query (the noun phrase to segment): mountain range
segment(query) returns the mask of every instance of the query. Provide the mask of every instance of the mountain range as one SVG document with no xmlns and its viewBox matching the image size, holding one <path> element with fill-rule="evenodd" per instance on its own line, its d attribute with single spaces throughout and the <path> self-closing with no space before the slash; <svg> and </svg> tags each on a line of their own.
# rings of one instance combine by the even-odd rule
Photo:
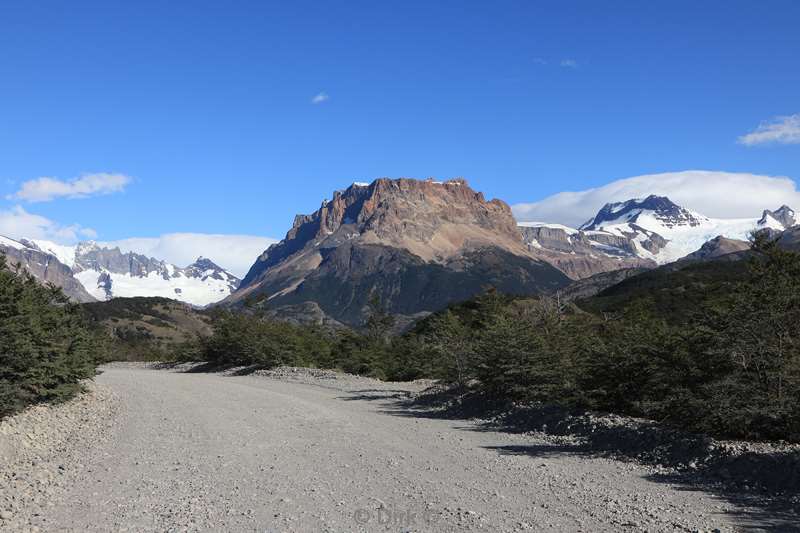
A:
<svg viewBox="0 0 800 533">
<path fill-rule="evenodd" d="M 797 221 L 795 212 L 785 205 L 774 211 L 764 210 L 761 217 L 728 219 L 710 218 L 677 205 L 666 197 L 653 195 L 644 198 L 605 204 L 595 216 L 578 228 L 540 222 L 521 222 L 520 227 L 526 243 L 574 279 L 582 279 L 601 272 L 634 267 L 652 267 L 676 261 L 699 250 L 708 241 L 720 237 L 746 244 L 752 231 L 765 230 L 778 233 L 796 225 Z"/>
<path fill-rule="evenodd" d="M 730 219 L 710 218 L 680 206 L 665 197 L 656 195 L 605 204 L 592 219 L 576 228 L 545 222 L 516 222 L 508 205 L 499 199 L 487 200 L 463 179 L 444 181 L 381 178 L 370 183 L 355 183 L 324 201 L 313 214 L 297 215 L 284 240 L 269 247 L 258 257 L 242 281 L 205 257 L 183 268 L 158 259 L 89 242 L 66 247 L 49 241 L 0 238 L 0 253 L 7 254 L 10 263 L 19 263 L 37 278 L 61 286 L 70 297 L 81 302 L 133 296 L 161 296 L 200 306 L 218 303 L 223 306 L 258 308 L 274 316 L 303 321 L 360 325 L 371 300 L 376 299 L 389 311 L 408 320 L 468 298 L 490 286 L 504 292 L 523 295 L 562 290 L 572 284 L 575 295 L 628 275 L 614 272 L 634 272 L 680 261 L 704 260 L 744 252 L 752 231 L 784 232 L 798 223 L 795 212 L 787 206 L 763 211 L 760 217 Z"/>
<path fill-rule="evenodd" d="M 36 278 L 62 287 L 67 295 L 77 302 L 103 301 L 116 297 L 159 296 L 181 301 L 197 306 L 204 306 L 223 299 L 239 286 L 240 280 L 207 258 L 201 257 L 184 269 L 163 261 L 132 252 L 123 253 L 119 248 L 103 247 L 92 241 L 82 242 L 74 246 L 66 246 L 42 240 L 15 240 L 0 236 L 0 252 L 6 255 L 8 264 L 20 264 Z"/>
</svg>

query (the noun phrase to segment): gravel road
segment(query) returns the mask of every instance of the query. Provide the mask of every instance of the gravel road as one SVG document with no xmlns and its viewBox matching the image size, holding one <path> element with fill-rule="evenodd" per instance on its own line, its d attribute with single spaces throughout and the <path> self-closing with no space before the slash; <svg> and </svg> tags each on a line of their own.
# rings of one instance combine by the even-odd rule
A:
<svg viewBox="0 0 800 533">
<path fill-rule="evenodd" d="M 760 529 L 749 515 L 726 500 L 657 480 L 648 466 L 567 452 L 550 442 L 531 436 L 484 431 L 469 422 L 417 417 L 396 409 L 396 398 L 420 385 L 397 385 L 357 379 L 344 383 L 322 379 L 301 383 L 274 377 L 170 372 L 136 367 L 111 366 L 96 379 L 101 388 L 113 392 L 116 408 L 103 410 L 102 437 L 43 461 L 57 469 L 60 481 L 48 491 L 47 501 L 19 501 L 13 512 L 0 519 L 0 529 L 39 528 L 43 531 L 520 531 L 728 531 Z"/>
</svg>

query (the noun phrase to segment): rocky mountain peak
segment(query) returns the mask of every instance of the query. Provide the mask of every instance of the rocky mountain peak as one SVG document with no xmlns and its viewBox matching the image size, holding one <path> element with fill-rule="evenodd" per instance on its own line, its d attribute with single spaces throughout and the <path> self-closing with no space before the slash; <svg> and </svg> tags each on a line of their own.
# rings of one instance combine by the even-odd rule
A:
<svg viewBox="0 0 800 533">
<path fill-rule="evenodd" d="M 201 256 L 199 256 L 188 268 L 194 267 L 195 268 L 207 270 L 224 270 L 215 263 L 211 259 Z"/>
<path fill-rule="evenodd" d="M 500 200 L 488 200 L 461 178 L 447 181 L 379 178 L 369 184 L 357 183 L 336 192 L 313 213 L 296 217 L 285 238 L 265 251 L 251 268 L 238 290 L 225 301 L 232 305 L 253 305 L 265 308 L 296 309 L 311 302 L 337 321 L 358 325 L 371 294 L 376 294 L 392 312 L 406 316 L 439 309 L 448 303 L 465 299 L 490 285 L 513 294 L 528 294 L 563 285 L 569 280 L 563 273 L 542 260 L 525 244 L 508 205 Z"/>
<path fill-rule="evenodd" d="M 770 219 L 771 219 L 777 222 L 785 229 L 791 228 L 797 224 L 796 214 L 793 209 L 786 205 L 782 205 L 779 209 L 773 211 L 769 210 L 764 210 L 761 219 L 757 222 L 761 226 L 772 226 Z"/>
<path fill-rule="evenodd" d="M 343 190 L 335 191 L 331 200 L 324 201 L 315 213 L 296 216 L 292 226 L 285 238 L 265 251 L 245 278 L 244 286 L 266 270 L 307 247 L 329 249 L 354 240 L 367 244 L 377 244 L 406 250 L 426 261 L 443 261 L 455 254 L 484 245 L 500 246 L 523 255 L 527 254 L 509 206 L 500 200 L 486 201 L 482 193 L 474 191 L 463 178 L 445 181 L 379 178 L 368 185 L 356 183 Z"/>
<path fill-rule="evenodd" d="M 95 251 L 100 250 L 100 246 L 94 241 L 83 241 L 77 244 L 75 251 L 75 255 L 81 255 L 89 253 Z"/>
<path fill-rule="evenodd" d="M 189 277 L 200 279 L 204 281 L 211 278 L 228 282 L 232 290 L 239 286 L 240 280 L 215 263 L 210 259 L 201 256 L 193 263 L 181 270 Z"/>
<path fill-rule="evenodd" d="M 581 230 L 597 230 L 606 225 L 612 225 L 638 222 L 639 218 L 645 214 L 650 215 L 666 227 L 687 226 L 691 227 L 698 226 L 702 223 L 702 217 L 676 204 L 664 196 L 650 195 L 642 199 L 633 199 L 622 202 L 608 203 L 603 207 L 593 219 L 581 226 Z"/>
</svg>

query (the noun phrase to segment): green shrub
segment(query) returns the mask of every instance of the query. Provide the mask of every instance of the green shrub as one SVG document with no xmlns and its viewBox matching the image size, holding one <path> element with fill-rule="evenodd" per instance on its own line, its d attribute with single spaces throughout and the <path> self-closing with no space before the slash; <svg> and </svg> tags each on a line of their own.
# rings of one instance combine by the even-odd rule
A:
<svg viewBox="0 0 800 533">
<path fill-rule="evenodd" d="M 104 340 L 88 328 L 79 307 L 69 302 L 60 289 L 52 286 L 42 286 L 31 276 L 23 271 L 12 270 L 7 267 L 4 257 L 0 256 L 0 416 L 6 416 L 32 403 L 47 401 L 64 401 L 80 389 L 80 380 L 93 376 L 105 348 Z"/>
</svg>

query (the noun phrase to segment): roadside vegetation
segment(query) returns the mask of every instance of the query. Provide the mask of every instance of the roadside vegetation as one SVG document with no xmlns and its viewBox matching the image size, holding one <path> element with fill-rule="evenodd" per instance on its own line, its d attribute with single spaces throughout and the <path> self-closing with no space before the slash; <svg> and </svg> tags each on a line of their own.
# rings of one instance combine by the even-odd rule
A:
<svg viewBox="0 0 800 533">
<path fill-rule="evenodd" d="M 216 310 L 199 312 L 177 302 L 157 298 L 121 299 L 78 307 L 69 303 L 58 289 L 40 286 L 26 274 L 0 267 L 0 415 L 8 414 L 31 402 L 66 399 L 78 389 L 80 380 L 91 375 L 105 352 L 123 360 L 206 361 L 213 367 L 250 366 L 269 368 L 283 365 L 327 368 L 394 381 L 431 378 L 450 383 L 461 398 L 476 398 L 497 406 L 516 404 L 556 404 L 573 410 L 594 410 L 642 417 L 717 437 L 800 442 L 800 255 L 782 250 L 764 236 L 757 236 L 750 261 L 716 261 L 655 270 L 634 276 L 594 297 L 573 304 L 554 297 L 518 298 L 492 291 L 424 318 L 402 335 L 393 335 L 395 321 L 374 297 L 369 302 L 366 321 L 360 330 L 291 324 L 251 313 Z"/>
<path fill-rule="evenodd" d="M 52 286 L 43 286 L 25 272 L 7 265 L 4 257 L 0 255 L 0 418 L 13 413 L 32 403 L 47 401 L 62 401 L 70 398 L 81 388 L 80 381 L 94 375 L 96 365 L 106 352 L 106 340 L 89 328 L 79 305 L 70 303 L 60 289 Z"/>
<path fill-rule="evenodd" d="M 391 380 L 434 378 L 452 383 L 466 395 L 478 395 L 497 404 L 538 402 L 645 417 L 686 429 L 726 438 L 800 441 L 800 255 L 782 250 L 763 236 L 755 240 L 751 261 L 702 263 L 671 270 L 657 270 L 630 279 L 592 299 L 572 304 L 553 298 L 512 298 L 493 291 L 428 317 L 400 337 L 389 335 L 394 321 L 373 298 L 366 323 L 360 331 L 326 329 L 277 322 L 246 314 L 223 312 L 215 317 L 213 334 L 184 344 L 180 356 L 188 360 L 202 360 L 221 365 L 306 366 L 329 368 Z"/>
</svg>

